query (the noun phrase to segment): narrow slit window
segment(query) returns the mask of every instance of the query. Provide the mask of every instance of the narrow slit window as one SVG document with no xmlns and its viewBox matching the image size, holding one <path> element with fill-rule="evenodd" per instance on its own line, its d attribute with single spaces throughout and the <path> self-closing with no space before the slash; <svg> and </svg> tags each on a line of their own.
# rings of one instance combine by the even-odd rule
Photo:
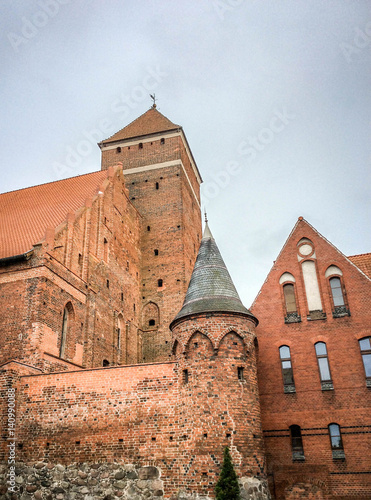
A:
<svg viewBox="0 0 371 500">
<path fill-rule="evenodd" d="M 163 138 L 161 138 L 161 142 L 160 140 L 161 145 L 165 144 L 165 139 Z"/>
<path fill-rule="evenodd" d="M 157 256 L 159 255 L 159 253 L 158 249 L 155 249 L 154 251 L 154 255 Z"/>
<path fill-rule="evenodd" d="M 237 368 L 238 380 L 242 381 L 243 379 L 244 381 L 244 369 L 243 367 L 239 367 Z"/>
<path fill-rule="evenodd" d="M 117 153 L 121 153 L 121 147 L 117 147 L 116 151 Z"/>
<path fill-rule="evenodd" d="M 163 287 L 163 280 L 162 279 L 158 279 L 158 287 Z"/>
<path fill-rule="evenodd" d="M 189 374 L 188 369 L 184 369 L 183 372 L 183 380 L 184 384 L 187 384 L 189 381 Z"/>
<path fill-rule="evenodd" d="M 335 307 L 339 307 L 345 305 L 341 282 L 340 278 L 336 277 L 334 277 L 330 279 L 330 284 L 333 302 Z"/>
<path fill-rule="evenodd" d="M 363 363 L 365 372 L 367 386 L 371 388 L 371 337 L 365 337 L 367 338 L 360 339 L 359 342 L 360 349 Z"/>
<path fill-rule="evenodd" d="M 292 313 L 297 312 L 296 300 L 295 295 L 294 285 L 292 284 L 287 284 L 283 286 L 284 297 L 285 299 L 285 304 L 287 313 Z"/>
<path fill-rule="evenodd" d="M 290 425 L 291 444 L 292 452 L 292 460 L 295 461 L 301 461 L 305 460 L 303 445 L 301 430 L 300 426 L 296 425 L 292 425 L 291 427 Z"/>
<path fill-rule="evenodd" d="M 333 389 L 329 364 L 326 344 L 323 342 L 317 342 L 315 345 L 315 350 L 319 369 L 321 385 L 322 385 L 322 389 Z"/>
<path fill-rule="evenodd" d="M 333 423 L 328 426 L 331 446 L 333 459 L 344 459 L 345 457 L 342 440 L 340 427 L 337 423 Z"/>
<path fill-rule="evenodd" d="M 69 316 L 67 307 L 65 307 L 63 312 L 62 331 L 61 339 L 60 352 L 60 357 L 63 358 L 65 354 L 66 339 L 67 335 L 68 325 L 68 316 Z"/>
<path fill-rule="evenodd" d="M 156 181 L 155 186 L 156 190 L 159 190 L 159 183 L 157 182 Z"/>
<path fill-rule="evenodd" d="M 284 392 L 295 392 L 295 387 L 294 382 L 292 365 L 291 360 L 291 355 L 289 346 L 284 345 L 279 348 L 279 352 L 280 356 L 282 373 L 284 386 Z"/>
<path fill-rule="evenodd" d="M 139 149 L 142 149 L 143 147 L 143 143 L 139 143 Z"/>
</svg>

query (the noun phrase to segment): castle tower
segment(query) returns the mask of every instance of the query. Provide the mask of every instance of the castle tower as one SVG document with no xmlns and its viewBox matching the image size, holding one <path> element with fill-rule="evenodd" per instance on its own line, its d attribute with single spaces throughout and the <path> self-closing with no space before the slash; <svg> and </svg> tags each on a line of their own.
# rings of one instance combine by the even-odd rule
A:
<svg viewBox="0 0 371 500">
<path fill-rule="evenodd" d="M 220 471 L 223 451 L 226 446 L 230 448 L 236 471 L 245 489 L 257 486 L 262 495 L 258 498 L 268 498 L 265 476 L 265 464 L 261 426 L 256 365 L 257 348 L 254 329 L 259 321 L 243 306 L 207 223 L 183 306 L 169 327 L 173 333 L 173 349 L 179 368 L 179 386 L 180 400 L 178 412 L 184 467 L 181 471 L 180 483 L 184 490 L 212 496 Z"/>
<path fill-rule="evenodd" d="M 139 322 L 141 329 L 143 362 L 167 360 L 171 357 L 171 334 L 168 326 L 181 306 L 191 275 L 201 237 L 200 192 L 201 177 L 184 133 L 181 127 L 173 123 L 159 112 L 155 106 L 108 139 L 99 144 L 102 151 L 102 170 L 106 169 L 110 166 L 122 162 L 126 185 L 129 190 L 129 198 L 141 216 L 141 261 Z"/>
</svg>

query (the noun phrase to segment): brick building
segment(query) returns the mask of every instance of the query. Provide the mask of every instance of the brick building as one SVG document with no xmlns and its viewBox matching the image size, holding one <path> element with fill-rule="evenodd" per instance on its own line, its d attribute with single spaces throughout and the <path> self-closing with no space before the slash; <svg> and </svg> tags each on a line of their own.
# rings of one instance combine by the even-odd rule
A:
<svg viewBox="0 0 371 500">
<path fill-rule="evenodd" d="M 347 258 L 300 217 L 249 312 L 242 304 L 209 229 L 201 230 L 200 193 L 201 178 L 184 132 L 153 107 L 129 125 L 98 145 L 103 153 L 101 171 L 0 195 L 0 315 L 1 411 L 1 461 L 9 467 L 13 440 L 17 462 L 18 494 L 25 498 L 170 498 L 213 498 L 224 446 L 229 445 L 245 498 L 268 498 L 266 478 L 275 499 L 371 497 L 370 450 L 370 283 L 371 253 Z M 11 499 L 12 491 L 4 465 L 0 472 L 0 495 Z M 70 468 L 75 463 L 81 464 L 78 483 Z"/>
</svg>

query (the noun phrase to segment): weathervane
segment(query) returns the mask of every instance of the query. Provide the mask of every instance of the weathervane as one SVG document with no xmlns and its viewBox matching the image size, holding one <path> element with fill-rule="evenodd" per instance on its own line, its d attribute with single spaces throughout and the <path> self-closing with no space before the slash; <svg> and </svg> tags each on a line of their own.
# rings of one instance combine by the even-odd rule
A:
<svg viewBox="0 0 371 500">
<path fill-rule="evenodd" d="M 150 94 L 151 99 L 153 100 L 153 104 L 152 107 L 155 108 L 157 107 L 156 103 L 156 99 L 155 94 L 151 95 L 153 94 Z"/>
</svg>

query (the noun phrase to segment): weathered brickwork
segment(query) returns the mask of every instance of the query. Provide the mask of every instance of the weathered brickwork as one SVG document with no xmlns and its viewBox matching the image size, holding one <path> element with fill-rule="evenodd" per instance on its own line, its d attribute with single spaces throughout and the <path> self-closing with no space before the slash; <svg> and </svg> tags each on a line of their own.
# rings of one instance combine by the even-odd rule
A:
<svg viewBox="0 0 371 500">
<path fill-rule="evenodd" d="M 242 316 L 218 313 L 210 313 L 187 318 L 173 327 L 174 341 L 173 349 L 179 365 L 180 388 L 179 423 L 180 440 L 182 439 L 184 477 L 182 483 L 183 488 L 192 489 L 200 494 L 206 495 L 211 493 L 218 478 L 224 446 L 230 447 L 236 469 L 240 477 L 266 477 L 265 465 L 256 370 L 254 322 Z"/>
<path fill-rule="evenodd" d="M 0 249 L 0 461 L 6 464 L 0 470 L 0 500 L 137 499 L 212 500 L 225 446 L 229 446 L 241 488 L 241 500 L 295 499 L 346 500 L 371 497 L 370 451 L 370 377 L 366 378 L 359 341 L 370 336 L 371 312 L 370 279 L 300 217 L 249 312 L 242 304 L 207 225 L 202 236 L 200 206 L 200 176 L 183 131 L 153 108 L 102 144 L 102 171 L 16 192 L 0 200 L 0 207 L 11 230 Z M 14 454 L 18 463 L 13 471 L 19 492 L 13 497 L 6 480 Z M 11 243 L 14 230 L 35 204 L 35 221 L 28 217 L 31 237 L 25 224 Z M 12 219 L 9 208 L 19 194 L 24 203 Z M 367 273 L 370 254 L 355 257 Z"/>
<path fill-rule="evenodd" d="M 137 362 L 141 357 L 138 335 L 140 305 L 139 294 L 139 276 L 141 256 L 139 246 L 141 217 L 128 199 L 120 166 L 108 171 L 108 177 L 101 187 L 94 200 L 87 200 L 86 205 L 74 214 L 68 215 L 66 223 L 53 231 L 49 230 L 43 242 L 35 247 L 34 255 L 25 263 L 0 266 L 1 304 L 6 314 L 1 315 L 1 362 L 14 358 L 26 361 L 34 366 L 46 368 L 51 359 L 45 353 L 81 366 L 102 366 L 103 360 L 107 360 L 109 364 Z M 65 307 L 68 313 L 64 352 L 61 357 L 63 318 Z M 69 365 L 62 361 L 52 369 L 66 369 Z M 121 316 L 122 322 L 119 341 L 118 323 Z"/>
<path fill-rule="evenodd" d="M 259 355 L 258 372 L 262 420 L 270 479 L 277 498 L 367 498 L 371 496 L 371 481 L 369 452 L 371 424 L 370 415 L 370 389 L 366 387 L 366 379 L 358 339 L 370 336 L 371 308 L 370 280 L 304 220 L 299 220 L 268 276 L 252 308 L 260 323 L 256 330 L 259 343 Z M 309 239 L 315 253 L 303 260 L 312 258 L 315 263 L 322 305 L 322 319 L 312 319 L 309 309 L 300 257 L 298 250 L 302 238 Z M 326 272 L 331 264 L 341 270 L 344 302 L 350 313 L 337 317 Z M 281 277 L 285 273 L 290 273 L 295 279 L 294 285 L 297 308 L 301 322 L 284 323 L 287 316 Z M 279 349 L 283 345 L 289 346 L 290 350 L 295 392 L 284 393 L 284 386 Z M 322 388 L 315 348 L 317 342 L 326 343 L 331 382 L 326 382 Z M 305 460 L 297 461 L 293 458 L 289 427 L 293 425 L 300 425 Z M 328 426 L 331 422 L 340 425 L 344 458 L 333 458 Z M 287 279 L 283 278 L 283 283 L 291 283 Z"/>
</svg>

